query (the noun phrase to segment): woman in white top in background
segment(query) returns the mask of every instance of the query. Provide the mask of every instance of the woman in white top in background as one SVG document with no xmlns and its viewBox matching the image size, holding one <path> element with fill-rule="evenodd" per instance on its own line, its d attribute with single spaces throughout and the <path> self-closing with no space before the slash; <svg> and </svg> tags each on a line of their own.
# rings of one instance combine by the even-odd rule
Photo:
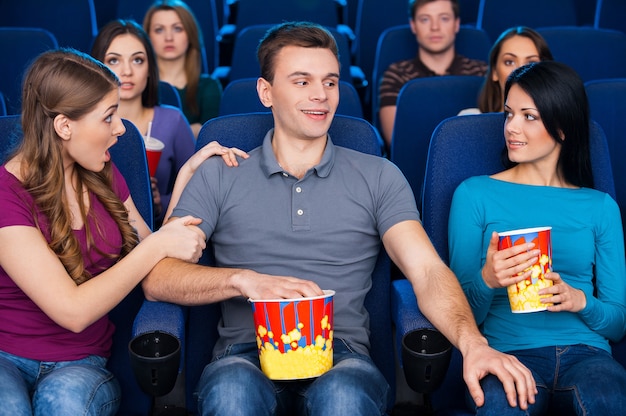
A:
<svg viewBox="0 0 626 416">
<path fill-rule="evenodd" d="M 528 63 L 553 60 L 552 54 L 545 39 L 536 31 L 526 26 L 516 26 L 505 30 L 498 38 L 490 50 L 488 70 L 478 100 L 478 108 L 471 108 L 460 111 L 459 115 L 476 114 L 494 112 L 502 112 L 504 108 L 504 87 L 507 79 L 513 70 Z"/>
</svg>

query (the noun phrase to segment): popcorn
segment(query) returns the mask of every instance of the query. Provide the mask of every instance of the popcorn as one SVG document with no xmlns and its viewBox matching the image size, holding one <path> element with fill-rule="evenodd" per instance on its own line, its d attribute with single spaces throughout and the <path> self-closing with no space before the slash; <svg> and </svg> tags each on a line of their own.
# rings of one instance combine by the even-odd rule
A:
<svg viewBox="0 0 626 416">
<path fill-rule="evenodd" d="M 273 380 L 288 380 L 308 378 L 318 376 L 332 368 L 333 361 L 332 350 L 333 333 L 328 322 L 328 315 L 325 315 L 320 323 L 322 328 L 329 330 L 328 339 L 318 334 L 314 344 L 299 346 L 297 342 L 302 338 L 301 330 L 305 327 L 303 323 L 298 323 L 298 327 L 280 336 L 280 342 L 292 348 L 283 353 L 278 349 L 279 341 L 269 337 L 264 342 L 263 339 L 268 332 L 266 328 L 260 325 L 257 330 L 257 344 L 259 348 L 259 355 L 262 367 L 267 376 Z"/>
<path fill-rule="evenodd" d="M 289 380 L 313 378 L 321 375 L 333 367 L 333 301 L 334 291 L 324 291 L 325 295 L 307 298 L 267 300 L 251 300 L 256 329 L 255 334 L 262 371 L 272 380 Z"/>
<path fill-rule="evenodd" d="M 499 249 L 505 249 L 517 245 L 521 245 L 531 241 L 536 245 L 534 246 L 542 251 L 536 263 L 516 275 L 520 276 L 530 271 L 530 275 L 522 281 L 507 287 L 507 291 L 510 303 L 512 313 L 522 313 L 546 310 L 552 303 L 542 303 L 541 299 L 552 295 L 544 295 L 540 296 L 538 293 L 541 289 L 552 286 L 552 281 L 545 278 L 545 274 L 551 271 L 552 264 L 551 227 L 539 227 L 537 228 L 516 230 L 500 233 Z"/>
<path fill-rule="evenodd" d="M 541 303 L 540 299 L 551 295 L 538 295 L 539 290 L 553 285 L 551 281 L 541 278 L 534 284 L 524 281 L 520 282 L 516 285 L 512 285 L 507 288 L 507 290 L 512 311 L 530 311 L 544 309 L 552 304 Z"/>
</svg>

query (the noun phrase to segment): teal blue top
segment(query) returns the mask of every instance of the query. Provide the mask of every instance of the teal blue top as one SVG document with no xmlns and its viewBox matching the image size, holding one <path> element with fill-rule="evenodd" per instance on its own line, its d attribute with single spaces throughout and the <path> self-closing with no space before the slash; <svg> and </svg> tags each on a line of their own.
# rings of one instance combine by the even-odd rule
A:
<svg viewBox="0 0 626 416">
<path fill-rule="evenodd" d="M 479 175 L 460 183 L 453 197 L 449 223 L 450 267 L 457 275 L 474 313 L 476 320 L 491 346 L 500 351 L 508 351 L 559 345 L 584 344 L 611 351 L 607 340 L 619 340 L 626 331 L 626 272 L 623 234 L 619 209 L 615 201 L 607 194 L 588 188 L 571 189 L 510 183 Z M 583 290 L 587 299 L 586 307 L 577 313 L 545 311 L 519 314 L 511 313 L 505 288 L 491 289 L 486 285 L 481 275 L 492 230 L 497 232 L 552 225 L 553 272 L 558 272 L 563 280 L 573 287 Z"/>
</svg>

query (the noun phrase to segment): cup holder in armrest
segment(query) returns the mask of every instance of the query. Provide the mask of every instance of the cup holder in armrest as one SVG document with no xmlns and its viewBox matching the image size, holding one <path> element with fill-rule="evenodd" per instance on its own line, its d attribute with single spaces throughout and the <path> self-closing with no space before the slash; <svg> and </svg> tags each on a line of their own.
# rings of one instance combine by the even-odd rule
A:
<svg viewBox="0 0 626 416">
<path fill-rule="evenodd" d="M 438 330 L 424 328 L 411 331 L 405 334 L 402 340 L 402 355 L 403 371 L 409 387 L 418 393 L 427 394 L 431 393 L 437 389 L 444 380 L 451 358 L 452 345 Z"/>
</svg>

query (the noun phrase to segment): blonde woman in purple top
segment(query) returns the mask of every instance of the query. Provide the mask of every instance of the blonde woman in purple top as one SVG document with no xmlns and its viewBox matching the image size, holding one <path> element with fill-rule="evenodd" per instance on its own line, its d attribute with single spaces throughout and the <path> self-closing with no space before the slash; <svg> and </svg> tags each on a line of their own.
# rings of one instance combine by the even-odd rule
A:
<svg viewBox="0 0 626 416">
<path fill-rule="evenodd" d="M 22 119 L 23 139 L 20 146 L 0 169 L 0 312 L 0 399 L 3 415 L 114 415 L 120 401 L 120 387 L 106 367 L 114 329 L 107 315 L 143 278 L 159 260 L 170 257 L 189 262 L 196 262 L 206 244 L 193 229 L 201 221 L 189 216 L 171 222 L 152 234 L 135 206 L 122 176 L 111 162 L 108 150 L 126 130 L 117 111 L 119 100 L 119 80 L 107 67 L 85 54 L 69 49 L 43 53 L 28 70 L 24 81 Z M 221 154 L 228 165 L 234 165 L 236 149 L 226 149 L 213 142 L 181 168 L 181 177 L 187 179 L 202 161 L 212 154 Z"/>
</svg>

